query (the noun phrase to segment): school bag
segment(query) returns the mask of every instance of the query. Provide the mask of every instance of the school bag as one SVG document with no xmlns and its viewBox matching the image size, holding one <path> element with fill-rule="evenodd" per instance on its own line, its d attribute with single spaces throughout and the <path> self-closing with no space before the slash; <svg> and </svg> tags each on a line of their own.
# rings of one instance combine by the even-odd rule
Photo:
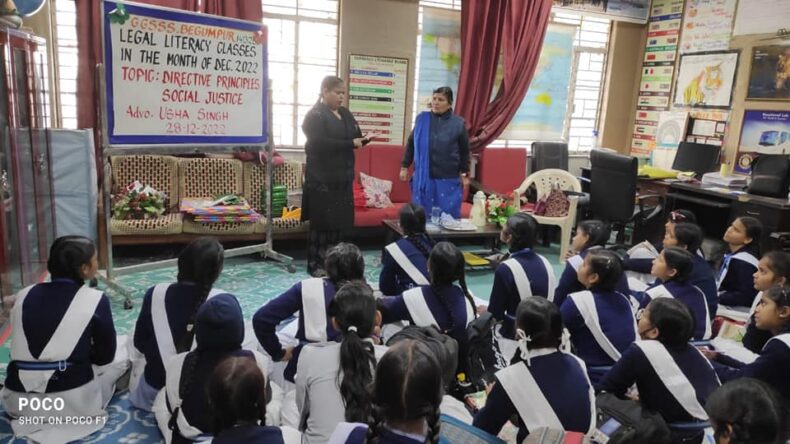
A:
<svg viewBox="0 0 790 444">
<path fill-rule="evenodd" d="M 592 436 L 592 443 L 599 443 L 616 442 L 627 435 L 638 433 L 644 443 L 669 443 L 671 434 L 669 428 L 661 415 L 643 408 L 638 402 L 628 399 L 621 399 L 610 393 L 603 392 L 596 397 L 596 428 Z"/>
<path fill-rule="evenodd" d="M 442 367 L 445 384 L 455 380 L 455 372 L 458 361 L 459 350 L 457 341 L 451 337 L 440 332 L 435 326 L 421 327 L 411 325 L 404 328 L 389 339 L 385 345 L 391 346 L 403 340 L 410 339 L 425 343 L 433 352 L 438 354 L 437 358 Z"/>
<path fill-rule="evenodd" d="M 471 382 L 472 386 L 477 390 L 485 390 L 486 384 L 494 381 L 494 373 L 506 367 L 507 362 L 500 349 L 495 333 L 497 321 L 491 313 L 487 312 L 479 316 L 468 325 L 466 331 L 469 344 L 468 362 L 466 380 Z"/>
</svg>

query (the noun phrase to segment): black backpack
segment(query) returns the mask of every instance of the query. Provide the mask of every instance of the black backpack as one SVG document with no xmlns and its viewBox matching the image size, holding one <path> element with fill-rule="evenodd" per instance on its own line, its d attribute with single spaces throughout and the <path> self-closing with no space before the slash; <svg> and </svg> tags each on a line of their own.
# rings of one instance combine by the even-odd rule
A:
<svg viewBox="0 0 790 444">
<path fill-rule="evenodd" d="M 603 392 L 596 397 L 596 429 L 592 437 L 592 442 L 607 442 L 611 444 L 624 443 L 659 444 L 669 444 L 671 440 L 671 433 L 666 423 L 660 415 L 643 408 L 638 402 L 626 399 L 621 399 L 610 393 Z"/>
<path fill-rule="evenodd" d="M 475 389 L 480 390 L 485 389 L 486 384 L 494 381 L 494 373 L 506 367 L 507 362 L 500 349 L 495 333 L 497 321 L 491 313 L 487 312 L 479 316 L 468 325 L 466 330 L 469 344 L 468 354 L 467 379 Z"/>
</svg>

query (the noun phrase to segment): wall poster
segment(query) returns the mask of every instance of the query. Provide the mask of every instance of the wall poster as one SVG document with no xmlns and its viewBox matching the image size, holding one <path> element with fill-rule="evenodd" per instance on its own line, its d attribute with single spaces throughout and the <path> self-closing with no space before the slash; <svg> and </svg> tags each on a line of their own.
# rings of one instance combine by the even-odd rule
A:
<svg viewBox="0 0 790 444">
<path fill-rule="evenodd" d="M 700 54 L 686 54 L 682 56 L 678 72 L 674 100 L 673 104 L 681 106 L 714 107 L 728 108 L 730 105 L 739 52 L 734 51 Z"/>
<path fill-rule="evenodd" d="M 349 109 L 356 119 L 363 134 L 371 131 L 381 134 L 374 139 L 378 143 L 403 145 L 405 123 L 406 101 L 408 86 L 408 59 L 382 56 L 357 55 L 351 54 L 349 58 L 348 93 L 348 101 Z"/>
<path fill-rule="evenodd" d="M 752 55 L 751 70 L 747 94 L 747 100 L 790 100 L 790 44 L 783 45 L 757 46 L 752 48 Z"/>
</svg>

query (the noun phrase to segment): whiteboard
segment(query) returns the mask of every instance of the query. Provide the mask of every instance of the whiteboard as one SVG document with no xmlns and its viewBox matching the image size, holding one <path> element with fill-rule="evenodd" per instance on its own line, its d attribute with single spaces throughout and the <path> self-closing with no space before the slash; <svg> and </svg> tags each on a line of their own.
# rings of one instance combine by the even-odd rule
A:
<svg viewBox="0 0 790 444">
<path fill-rule="evenodd" d="M 786 28 L 790 19 L 790 0 L 739 0 L 733 35 L 762 34 L 775 34 L 778 29 L 782 28 Z"/>
<path fill-rule="evenodd" d="M 244 144 L 260 144 L 267 142 L 267 33 L 262 24 L 125 2 L 103 1 L 103 32 L 107 136 L 110 145 Z"/>
</svg>

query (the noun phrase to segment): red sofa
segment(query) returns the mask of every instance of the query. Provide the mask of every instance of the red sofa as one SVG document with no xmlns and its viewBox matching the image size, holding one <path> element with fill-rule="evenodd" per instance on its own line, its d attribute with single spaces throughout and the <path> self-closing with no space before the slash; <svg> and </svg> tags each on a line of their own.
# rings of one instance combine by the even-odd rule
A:
<svg viewBox="0 0 790 444">
<path fill-rule="evenodd" d="M 403 154 L 403 147 L 390 145 L 383 145 L 371 144 L 356 150 L 355 171 L 356 177 L 359 181 L 359 173 L 363 172 L 369 176 L 392 181 L 393 185 L 390 197 L 393 203 L 393 207 L 385 208 L 355 208 L 355 227 L 381 227 L 383 219 L 397 219 L 401 207 L 411 199 L 410 184 L 399 180 L 399 174 L 400 166 Z M 472 205 L 466 201 L 466 189 L 465 191 L 461 212 L 463 218 L 468 218 Z"/>
<path fill-rule="evenodd" d="M 511 193 L 522 184 L 526 177 L 527 150 L 524 148 L 487 148 L 481 154 L 477 167 L 476 179 L 486 191 L 504 194 Z"/>
</svg>

